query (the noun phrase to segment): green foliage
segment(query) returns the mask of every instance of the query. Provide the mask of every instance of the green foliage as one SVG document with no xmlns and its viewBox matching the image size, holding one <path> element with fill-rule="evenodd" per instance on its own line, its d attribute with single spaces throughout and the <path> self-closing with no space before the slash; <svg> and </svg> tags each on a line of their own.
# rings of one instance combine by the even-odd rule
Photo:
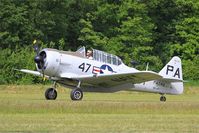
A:
<svg viewBox="0 0 199 133">
<path fill-rule="evenodd" d="M 35 54 L 32 49 L 33 48 L 27 47 L 28 48 L 20 49 L 15 50 L 17 51 L 12 51 L 9 49 L 7 49 L 1 50 L 0 55 L 0 61 L 1 59 L 0 65 L 1 69 L 0 70 L 0 84 L 13 83 L 19 83 L 17 84 L 23 83 L 25 84 L 38 82 L 39 80 L 37 77 L 19 72 L 14 69 L 17 69 L 26 68 L 34 70 L 35 69 L 34 60 L 33 61 Z"/>
<path fill-rule="evenodd" d="M 123 58 L 125 63 L 130 64 L 131 58 L 138 60 L 138 56 L 134 56 L 139 53 L 134 54 L 136 47 L 143 46 L 150 47 L 152 40 L 152 31 L 154 26 L 147 14 L 146 5 L 135 2 L 127 1 L 118 3 L 112 2 L 100 2 L 98 7 L 96 11 L 91 13 L 87 13 L 87 19 L 83 19 L 80 21 L 82 25 L 81 33 L 79 39 L 83 45 L 88 45 L 89 47 L 93 47 L 108 51 L 114 54 L 117 53 Z M 151 51 L 150 55 L 145 55 L 145 57 L 149 56 L 157 58 Z M 145 60 L 140 60 L 143 61 Z"/>
<path fill-rule="evenodd" d="M 198 68 L 199 64 L 199 55 L 197 56 L 192 60 L 183 60 L 183 73 L 184 73 L 183 75 L 185 79 L 194 80 L 199 80 L 199 66 Z"/>
<path fill-rule="evenodd" d="M 51 1 L 47 0 L 38 1 L 32 0 L 27 1 L 23 0 L 18 1 L 14 0 L 1 0 L 0 5 L 0 57 L 1 60 L 0 65 L 0 84 L 13 83 L 34 83 L 38 81 L 38 78 L 29 75 L 23 74 L 13 70 L 13 68 L 22 68 L 35 69 L 33 60 L 34 56 L 32 48 L 32 41 L 36 39 L 40 40 L 40 44 L 42 48 L 47 47 L 63 50 L 75 50 L 80 46 L 85 46 L 88 48 L 94 48 L 106 51 L 120 56 L 127 65 L 130 65 L 131 60 L 139 61 L 138 69 L 144 70 L 148 61 L 150 70 L 159 71 L 168 60 L 173 56 L 177 56 L 181 57 L 183 64 L 183 68 L 184 78 L 194 80 L 199 78 L 198 73 L 199 37 L 199 2 L 196 0 L 154 0 L 150 1 L 146 0 L 137 1 L 125 0 L 120 1 L 110 0 L 106 1 L 90 0 L 55 0 Z"/>
</svg>

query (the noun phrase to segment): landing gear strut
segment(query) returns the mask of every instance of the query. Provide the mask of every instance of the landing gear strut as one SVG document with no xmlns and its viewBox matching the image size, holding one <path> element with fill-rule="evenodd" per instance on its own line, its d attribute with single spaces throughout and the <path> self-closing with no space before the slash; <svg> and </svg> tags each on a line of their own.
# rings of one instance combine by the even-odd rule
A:
<svg viewBox="0 0 199 133">
<path fill-rule="evenodd" d="M 162 102 L 166 102 L 166 97 L 162 95 L 160 98 L 161 103 Z"/>
<path fill-rule="evenodd" d="M 56 82 L 55 81 L 52 88 L 48 88 L 45 92 L 45 98 L 48 100 L 55 100 L 57 97 L 57 91 L 55 90 L 56 86 Z"/>
<path fill-rule="evenodd" d="M 77 86 L 77 88 L 72 90 L 70 96 L 72 101 L 73 100 L 82 100 L 83 96 L 83 92 L 80 88 L 81 82 L 80 80 Z"/>
</svg>

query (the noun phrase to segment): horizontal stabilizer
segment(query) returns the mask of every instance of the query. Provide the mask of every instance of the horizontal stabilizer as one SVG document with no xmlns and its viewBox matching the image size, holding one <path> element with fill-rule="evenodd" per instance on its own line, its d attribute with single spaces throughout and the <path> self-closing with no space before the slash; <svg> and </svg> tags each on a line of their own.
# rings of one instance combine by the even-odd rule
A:
<svg viewBox="0 0 199 133">
<path fill-rule="evenodd" d="M 187 82 L 185 81 L 180 79 L 170 78 L 163 78 L 162 80 L 169 82 Z"/>
</svg>

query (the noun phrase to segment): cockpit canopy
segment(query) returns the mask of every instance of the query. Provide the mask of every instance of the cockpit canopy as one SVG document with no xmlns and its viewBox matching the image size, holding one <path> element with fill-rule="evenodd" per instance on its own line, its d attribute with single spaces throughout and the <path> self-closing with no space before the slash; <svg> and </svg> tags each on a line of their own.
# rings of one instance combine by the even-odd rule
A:
<svg viewBox="0 0 199 133">
<path fill-rule="evenodd" d="M 106 52 L 94 49 L 92 49 L 93 55 L 93 60 L 99 61 L 100 62 L 107 63 L 115 65 L 119 65 L 123 63 L 122 62 L 120 58 L 112 54 L 106 53 Z M 78 52 L 84 56 L 85 58 L 86 56 L 86 51 L 85 47 L 83 47 L 79 48 L 76 52 Z"/>
</svg>

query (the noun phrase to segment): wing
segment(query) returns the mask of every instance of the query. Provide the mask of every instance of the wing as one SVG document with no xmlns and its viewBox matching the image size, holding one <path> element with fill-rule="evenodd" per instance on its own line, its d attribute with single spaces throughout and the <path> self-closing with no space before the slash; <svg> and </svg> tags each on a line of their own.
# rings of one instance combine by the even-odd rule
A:
<svg viewBox="0 0 199 133">
<path fill-rule="evenodd" d="M 41 77 L 43 77 L 43 76 L 40 72 L 26 69 L 16 69 L 14 70 L 18 71 L 30 74 Z M 45 78 L 49 78 L 49 76 L 45 75 Z"/>
<path fill-rule="evenodd" d="M 155 80 L 163 79 L 163 77 L 157 73 L 150 71 L 138 71 L 140 72 L 124 73 L 118 73 L 109 74 L 97 75 L 83 75 L 79 76 L 75 74 L 69 73 L 65 73 L 61 74 L 59 78 L 55 78 L 54 80 L 67 79 L 71 79 L 76 81 L 79 80 L 83 82 L 84 83 L 96 86 L 109 87 L 110 87 L 127 83 L 131 83 L 133 84 L 140 83 L 148 81 Z M 25 69 L 19 69 L 21 70 L 15 69 L 16 70 L 26 73 L 27 73 L 42 77 L 42 75 L 40 72 L 36 71 L 29 70 Z M 46 78 L 49 78 L 49 76 L 45 75 Z"/>
<path fill-rule="evenodd" d="M 66 77 L 66 75 L 65 73 L 65 77 L 61 77 L 64 78 L 69 78 L 75 80 L 79 80 L 83 82 L 84 83 L 90 84 L 92 85 L 106 87 L 110 87 L 127 83 L 134 83 L 132 84 L 140 83 L 148 81 L 162 79 L 162 76 L 157 73 L 150 71 L 139 71 L 141 72 L 125 73 L 119 73 L 121 74 L 115 73 L 111 74 L 95 75 L 89 75 Z"/>
<path fill-rule="evenodd" d="M 13 70 L 20 71 L 25 73 L 32 74 L 38 76 L 42 76 L 42 74 L 40 72 L 26 69 L 15 69 Z"/>
</svg>

